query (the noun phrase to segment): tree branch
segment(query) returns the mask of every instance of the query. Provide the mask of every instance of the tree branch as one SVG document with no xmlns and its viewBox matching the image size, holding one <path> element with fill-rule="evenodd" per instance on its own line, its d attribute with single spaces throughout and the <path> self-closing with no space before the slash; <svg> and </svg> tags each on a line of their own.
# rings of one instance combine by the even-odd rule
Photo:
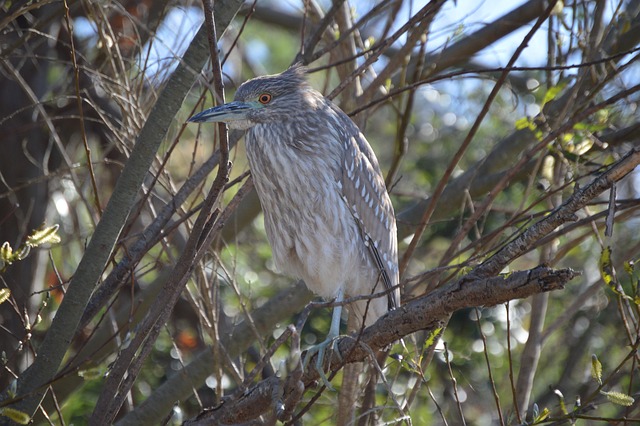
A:
<svg viewBox="0 0 640 426">
<path fill-rule="evenodd" d="M 555 270 L 545 267 L 538 267 L 528 271 L 522 271 L 490 278 L 485 278 L 469 275 L 408 303 L 386 314 L 356 337 L 346 336 L 338 340 L 337 345 L 342 361 L 337 356 L 325 357 L 325 372 L 337 372 L 344 364 L 364 361 L 371 353 L 388 346 L 403 337 L 420 330 L 436 331 L 454 311 L 475 306 L 492 306 L 508 301 L 563 288 L 565 284 L 580 274 L 570 269 Z M 289 393 L 296 391 L 298 384 L 296 379 L 270 377 L 260 382 L 236 399 L 227 399 L 219 406 L 203 413 L 199 416 L 186 422 L 185 425 L 199 425 L 236 424 L 251 420 L 274 409 L 279 410 L 284 405 Z M 300 380 L 307 389 L 319 379 L 315 366 L 315 355 L 308 363 L 308 367 Z"/>
<path fill-rule="evenodd" d="M 153 392 L 151 396 L 123 418 L 117 422 L 117 426 L 131 426 L 143 424 L 157 424 L 169 410 L 177 400 L 187 397 L 194 387 L 199 387 L 211 373 L 214 364 L 213 353 L 210 348 L 206 348 L 196 356 L 192 362 L 171 376 Z M 280 292 L 252 312 L 254 323 L 259 333 L 267 335 L 271 333 L 273 324 L 281 323 L 302 310 L 304 306 L 314 297 L 301 280 L 280 291 Z M 230 357 L 235 358 L 245 351 L 251 344 L 255 343 L 255 338 L 248 321 L 242 321 L 235 319 L 221 326 L 219 334 L 221 338 L 220 345 L 224 347 Z"/>
<path fill-rule="evenodd" d="M 118 289 L 125 283 L 136 266 L 145 254 L 163 238 L 166 237 L 167 231 L 166 226 L 176 211 L 202 183 L 220 162 L 221 155 L 220 151 L 216 151 L 199 169 L 188 178 L 173 197 L 159 212 L 153 219 L 152 223 L 147 226 L 136 240 L 128 249 L 123 257 L 109 273 L 100 286 L 96 289 L 86 307 L 80 322 L 78 333 L 83 329 L 108 302 Z M 229 147 L 235 146 L 242 136 L 238 130 L 230 133 Z"/>
<path fill-rule="evenodd" d="M 575 213 L 584 207 L 593 199 L 603 192 L 609 189 L 616 182 L 620 180 L 634 169 L 640 162 L 640 148 L 632 148 L 619 162 L 612 165 L 596 179 L 583 189 L 579 189 L 576 183 L 576 192 L 560 206 L 543 219 L 527 229 L 514 240 L 505 246 L 481 265 L 474 269 L 475 273 L 481 276 L 490 276 L 497 273 L 513 260 L 528 251 L 541 237 L 550 233 L 556 228 L 562 224 L 576 220 Z"/>
<path fill-rule="evenodd" d="M 575 211 L 582 208 L 588 202 L 610 187 L 615 181 L 621 179 L 634 168 L 636 164 L 640 163 L 640 149 L 633 149 L 623 158 L 608 169 L 582 190 L 578 191 L 556 210 L 535 224 L 485 262 L 477 267 L 467 278 L 456 283 L 467 283 L 475 279 L 481 283 L 492 282 L 480 278 L 489 271 L 500 271 L 506 264 L 525 252 L 527 248 L 522 245 L 523 241 L 534 242 L 547 235 L 549 231 L 567 222 L 573 221 L 575 217 Z M 211 360 L 210 354 L 205 354 L 186 367 L 184 374 L 190 377 L 192 381 L 187 384 L 187 392 L 190 385 L 200 383 L 206 378 L 210 371 Z M 170 378 L 158 391 L 162 391 L 160 406 L 170 404 L 178 398 L 180 394 L 177 390 L 185 382 L 183 373 Z M 306 297 L 296 298 L 296 302 L 286 303 L 276 303 L 296 312 L 302 309 L 303 304 L 310 300 Z M 518 292 L 518 287 L 502 295 L 506 299 L 492 302 L 494 304 L 520 297 L 526 297 L 531 294 L 536 294 L 542 291 L 532 292 L 526 295 Z M 488 299 L 484 299 L 480 291 L 480 297 L 476 297 L 475 303 L 467 306 L 478 306 L 488 305 L 490 300 L 495 300 L 488 292 L 487 295 Z M 424 298 L 437 297 L 448 290 L 438 289 L 418 300 L 425 300 L 432 304 L 432 300 Z M 140 407 L 133 412 L 137 413 L 141 409 L 146 412 L 145 416 L 154 416 L 154 410 Z M 468 294 L 459 294 L 460 298 L 465 300 L 459 300 L 463 305 L 470 302 Z M 425 316 L 421 312 L 415 319 L 421 324 L 426 324 Z M 403 329 L 402 332 L 397 332 L 396 339 L 410 333 Z M 502 288 L 496 283 L 488 290 L 495 291 Z M 292 291 L 297 294 L 301 290 L 299 285 Z M 313 373 L 309 373 L 303 377 L 308 381 Z M 383 336 L 381 341 L 394 342 Z M 156 397 L 155 393 L 148 399 L 153 401 Z M 386 318 L 390 315 L 397 315 L 395 311 L 382 318 Z M 453 310 L 460 309 L 465 306 L 456 306 Z M 191 376 L 190 372 L 197 372 L 196 376 Z M 342 354 L 347 348 L 340 347 Z M 537 268 L 537 274 L 542 270 L 550 270 Z M 569 273 L 569 271 L 559 271 L 558 273 Z M 511 277 L 509 277 L 508 283 L 513 283 Z M 409 309 L 403 305 L 400 310 Z M 571 270 L 571 278 L 576 274 Z M 444 287 L 450 291 L 451 285 Z M 405 306 L 413 306 L 414 301 Z M 282 319 L 287 316 L 277 316 Z M 385 343 L 376 347 L 383 347 Z M 565 282 L 571 279 L 566 277 Z M 378 327 L 374 324 L 371 328 Z M 429 305 L 429 309 L 435 308 Z M 257 324 L 262 322 L 255 320 Z M 278 321 L 268 322 L 272 324 Z M 425 325 L 424 330 L 429 327 Z M 516 276 L 521 278 L 521 274 Z M 403 317 L 403 321 L 408 319 Z M 246 342 L 247 346 L 251 342 Z M 313 365 L 312 361 L 308 364 Z M 278 295 L 275 299 L 279 299 Z"/>
<path fill-rule="evenodd" d="M 158 297 L 158 303 L 154 305 L 136 331 L 128 347 L 123 349 L 114 363 L 108 376 L 90 420 L 91 424 L 111 424 L 115 418 L 132 386 L 161 329 L 167 320 L 195 265 L 202 257 L 221 228 L 229 211 L 220 214 L 218 206 L 229 176 L 230 166 L 228 154 L 229 150 L 226 127 L 220 125 L 220 148 L 221 158 L 216 177 L 202 207 L 183 252 Z M 220 65 L 217 53 L 217 39 L 214 21 L 214 6 L 212 0 L 204 0 L 205 8 L 205 19 L 213 65 L 214 79 L 218 97 L 224 100 Z M 234 198 L 236 203 L 241 196 Z"/>
<path fill-rule="evenodd" d="M 13 407 L 33 415 L 44 394 L 45 385 L 54 377 L 64 356 L 70 345 L 86 305 L 97 282 L 105 267 L 122 228 L 137 197 L 138 192 L 173 118 L 182 105 L 184 98 L 191 87 L 193 68 L 200 69 L 206 61 L 209 52 L 205 44 L 197 42 L 206 40 L 206 31 L 201 30 L 185 54 L 184 59 L 174 72 L 151 112 L 147 121 L 142 129 L 129 159 L 116 185 L 102 217 L 94 233 L 69 287 L 65 297 L 39 350 L 39 355 L 34 362 L 18 379 L 18 396 L 26 396 Z M 226 27 L 239 7 L 239 1 L 237 7 L 221 7 L 222 11 L 218 15 L 221 29 Z"/>
<path fill-rule="evenodd" d="M 47 384 L 55 375 L 65 354 L 69 348 L 85 307 L 108 261 L 137 196 L 144 179 L 176 113 L 180 109 L 193 81 L 193 71 L 186 63 L 199 64 L 200 70 L 206 61 L 208 52 L 205 46 L 201 48 L 201 43 L 193 42 L 189 48 L 158 99 L 138 137 L 129 159 L 118 180 L 100 221 L 97 226 L 71 282 L 61 305 L 39 349 L 39 355 L 28 369 L 24 371 L 18 380 L 17 389 L 18 396 L 27 396 L 13 407 L 32 416 L 42 399 Z M 222 28 L 226 27 L 238 8 L 226 7 L 220 14 Z M 203 40 L 207 35 L 201 30 L 195 40 Z"/>
</svg>

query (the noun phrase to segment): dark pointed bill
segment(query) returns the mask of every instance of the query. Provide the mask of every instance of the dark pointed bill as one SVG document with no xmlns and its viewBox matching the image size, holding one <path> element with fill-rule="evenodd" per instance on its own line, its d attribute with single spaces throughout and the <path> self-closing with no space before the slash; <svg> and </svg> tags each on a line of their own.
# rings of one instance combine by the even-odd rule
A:
<svg viewBox="0 0 640 426">
<path fill-rule="evenodd" d="M 247 112 L 255 108 L 252 104 L 243 102 L 234 101 L 229 103 L 208 109 L 193 116 L 188 119 L 189 122 L 225 122 L 243 120 L 247 120 Z"/>
</svg>

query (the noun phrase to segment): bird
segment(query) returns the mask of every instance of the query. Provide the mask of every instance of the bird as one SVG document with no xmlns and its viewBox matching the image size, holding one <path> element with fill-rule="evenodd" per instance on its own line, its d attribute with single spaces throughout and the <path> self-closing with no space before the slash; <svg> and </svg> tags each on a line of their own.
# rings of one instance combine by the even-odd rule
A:
<svg viewBox="0 0 640 426">
<path fill-rule="evenodd" d="M 343 300 L 359 296 L 379 296 L 360 298 L 349 306 L 360 325 L 368 326 L 389 311 L 398 307 L 400 300 L 396 220 L 393 207 L 375 154 L 362 132 L 346 113 L 310 85 L 307 79 L 307 68 L 298 63 L 279 74 L 256 77 L 241 84 L 236 91 L 234 101 L 205 110 L 189 118 L 190 122 L 225 122 L 229 128 L 246 131 L 244 138 L 249 167 L 263 212 L 266 233 L 271 247 L 273 260 L 279 272 L 303 280 L 310 290 L 325 299 L 335 301 L 330 328 L 326 340 L 308 350 L 306 359 L 317 352 L 316 367 L 324 382 L 329 384 L 322 369 L 325 351 L 339 335 Z"/>
</svg>

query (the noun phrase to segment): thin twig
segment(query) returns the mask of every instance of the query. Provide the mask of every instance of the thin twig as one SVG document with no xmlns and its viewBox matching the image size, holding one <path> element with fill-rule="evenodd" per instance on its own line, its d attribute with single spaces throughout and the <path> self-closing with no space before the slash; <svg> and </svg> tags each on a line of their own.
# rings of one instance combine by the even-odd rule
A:
<svg viewBox="0 0 640 426">
<path fill-rule="evenodd" d="M 360 75 L 363 71 L 377 60 L 387 48 L 388 48 L 398 39 L 411 28 L 424 20 L 432 17 L 439 9 L 443 2 L 440 0 L 434 0 L 426 5 L 412 17 L 388 39 L 383 40 L 371 48 L 371 54 L 365 59 L 364 63 L 357 68 L 350 76 L 343 80 L 331 93 L 326 96 L 328 99 L 332 99 L 338 95 L 347 85 L 351 83 L 356 76 Z"/>
<path fill-rule="evenodd" d="M 512 395 L 512 402 L 515 409 L 516 418 L 519 424 L 522 423 L 522 420 L 519 408 L 517 402 L 517 394 L 514 380 L 513 367 L 512 353 L 511 346 L 511 331 L 510 308 L 510 301 L 505 304 L 506 313 L 507 339 L 507 350 L 509 369 L 509 378 Z"/>
<path fill-rule="evenodd" d="M 108 424 L 112 422 L 120 408 L 126 394 L 133 384 L 157 337 L 187 281 L 193 268 L 194 263 L 203 257 L 206 248 L 215 234 L 213 224 L 218 232 L 221 228 L 220 211 L 214 208 L 218 203 L 225 185 L 228 181 L 229 168 L 228 157 L 228 140 L 225 126 L 220 127 L 220 145 L 221 159 L 217 174 L 201 211 L 194 225 L 192 233 L 177 264 L 159 296 L 165 301 L 154 306 L 140 326 L 128 347 L 123 350 L 111 370 L 90 421 L 99 424 Z M 221 72 L 217 54 L 217 43 L 213 13 L 213 4 L 211 0 L 204 0 L 205 14 L 205 21 L 208 21 L 210 47 L 212 54 L 214 77 L 218 99 L 224 100 Z"/>
<path fill-rule="evenodd" d="M 473 306 L 498 304 L 514 298 L 527 297 L 529 295 L 560 288 L 577 274 L 569 270 L 553 271 L 542 266 L 532 270 L 515 272 L 509 275 L 477 280 L 472 276 L 468 276 L 391 311 L 367 328 L 355 339 L 351 336 L 342 337 L 336 342 L 339 352 L 344 355 L 342 360 L 333 360 L 325 367 L 332 373 L 331 377 L 346 363 L 359 362 L 370 356 L 371 351 L 377 351 L 400 338 L 419 330 L 433 330 L 441 326 L 453 311 Z M 283 387 L 285 391 L 285 399 L 289 388 L 287 384 L 276 383 L 270 378 L 260 382 L 243 394 L 239 400 L 228 401 L 216 410 L 219 418 L 231 423 L 240 423 L 260 415 L 271 409 L 271 396 L 274 391 L 273 386 Z M 307 388 L 313 385 L 320 377 L 314 366 L 315 356 L 309 360 L 307 369 L 301 379 Z M 238 407 L 245 407 L 249 405 L 253 408 L 250 412 L 242 411 L 242 417 L 238 413 Z M 319 397 L 319 392 L 311 398 L 310 405 Z"/>
<path fill-rule="evenodd" d="M 102 209 L 91 156 L 91 149 L 88 143 L 85 125 L 84 114 L 84 110 L 82 104 L 82 98 L 80 94 L 80 80 L 79 69 L 76 56 L 76 52 L 72 24 L 71 25 L 70 10 L 66 0 L 63 1 L 65 12 L 65 23 L 69 33 L 71 53 L 72 63 L 74 71 L 74 86 L 76 94 L 76 99 L 79 115 L 79 121 L 82 139 L 86 157 L 88 170 L 92 186 L 94 198 L 94 203 L 97 210 L 98 216 L 102 216 Z"/>
<path fill-rule="evenodd" d="M 380 103 L 386 102 L 390 99 L 406 91 L 409 91 L 421 86 L 444 80 L 451 80 L 457 77 L 473 74 L 490 74 L 498 72 L 529 71 L 542 71 L 551 70 L 556 71 L 577 69 L 610 62 L 614 60 L 622 58 L 630 54 L 640 51 L 640 47 L 636 47 L 624 52 L 619 53 L 597 60 L 566 65 L 552 66 L 554 67 L 545 66 L 533 67 L 519 66 L 486 68 L 482 68 L 470 70 L 465 69 L 428 77 L 407 85 L 390 91 L 382 97 L 372 100 L 347 113 L 350 116 L 354 116 Z M 626 64 L 633 64 L 638 61 L 638 57 L 632 57 Z M 311 69 L 310 72 L 314 72 L 317 69 Z"/>
<path fill-rule="evenodd" d="M 491 105 L 508 77 L 509 72 L 504 70 L 496 82 L 476 119 L 459 148 L 447 167 L 443 175 L 439 181 L 430 200 L 429 206 L 425 211 L 412 239 L 399 264 L 400 276 L 402 277 L 415 250 L 423 234 L 436 207 L 438 201 L 455 168 L 468 148 L 475 136 Z M 510 59 L 506 68 L 509 69 L 519 57 L 522 52 L 527 46 L 530 40 L 550 14 L 557 0 L 550 3 L 545 12 L 539 18 L 532 28 L 527 34 Z M 440 266 L 450 257 L 450 251 L 458 245 L 454 240 L 449 249 L 442 258 Z M 461 239 L 461 231 L 456 238 Z M 479 209 L 483 214 L 485 209 Z"/>
<path fill-rule="evenodd" d="M 476 320 L 479 334 L 480 334 L 483 345 L 483 352 L 487 368 L 488 375 L 488 379 L 491 385 L 493 395 L 501 426 L 505 426 L 505 422 L 503 416 L 500 402 L 500 398 L 497 391 L 493 377 L 491 365 L 489 358 L 487 346 L 486 337 L 482 329 L 480 318 L 480 312 L 478 308 L 475 308 Z"/>
<path fill-rule="evenodd" d="M 454 396 L 460 417 L 462 426 L 466 426 L 466 422 L 462 408 L 461 402 L 458 394 L 457 381 L 454 376 L 452 369 L 449 355 L 448 346 L 446 342 L 444 342 L 444 353 L 446 364 L 448 369 L 449 377 L 451 380 Z"/>
</svg>

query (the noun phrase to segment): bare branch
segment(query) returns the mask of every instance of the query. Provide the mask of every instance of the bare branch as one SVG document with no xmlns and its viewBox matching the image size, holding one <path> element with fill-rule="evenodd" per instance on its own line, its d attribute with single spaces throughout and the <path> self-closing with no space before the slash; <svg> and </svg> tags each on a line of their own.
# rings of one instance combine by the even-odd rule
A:
<svg viewBox="0 0 640 426">
<path fill-rule="evenodd" d="M 576 183 L 576 192 L 559 207 L 543 219 L 528 229 L 482 264 L 475 269 L 475 273 L 481 276 L 490 276 L 496 274 L 514 259 L 523 254 L 540 238 L 550 233 L 559 226 L 576 219 L 575 213 L 600 194 L 610 188 L 615 183 L 632 171 L 640 162 L 640 148 L 632 148 L 621 160 L 614 164 L 591 183 L 583 189 L 579 189 Z"/>
<path fill-rule="evenodd" d="M 67 293 L 40 348 L 44 356 L 37 357 L 33 364 L 18 379 L 18 395 L 30 395 L 14 407 L 33 415 L 44 394 L 44 385 L 54 377 L 77 329 L 86 304 L 107 263 L 145 177 L 152 163 L 155 153 L 162 142 L 172 119 L 180 108 L 187 93 L 191 87 L 192 75 L 191 69 L 187 64 L 202 68 L 207 58 L 207 48 L 197 41 L 207 37 L 202 30 L 192 44 L 193 48 L 187 51 L 183 60 L 174 73 L 141 131 L 130 157 L 114 189 L 101 220 L 98 224 L 70 285 Z M 221 16 L 221 27 L 226 27 L 234 13 L 228 8 Z"/>
<path fill-rule="evenodd" d="M 338 361 L 338 356 L 326 357 L 337 361 L 325 364 L 326 371 L 337 372 L 344 364 L 363 361 L 371 353 L 384 348 L 403 337 L 420 330 L 432 331 L 440 327 L 454 311 L 475 306 L 492 306 L 511 300 L 563 288 L 565 284 L 579 274 L 569 269 L 553 270 L 546 267 L 539 267 L 532 270 L 516 272 L 512 274 L 485 279 L 469 275 L 429 294 L 416 299 L 388 313 L 362 332 L 358 338 L 347 336 L 340 339 L 337 344 L 339 352 L 343 358 L 343 362 Z M 235 400 L 227 399 L 219 407 L 206 411 L 196 418 L 185 422 L 185 425 L 203 425 L 232 424 L 246 422 L 268 412 L 273 406 L 272 401 L 274 396 L 281 395 L 280 401 L 285 400 L 290 392 L 296 390 L 296 385 L 288 380 L 272 377 L 259 383 Z M 320 378 L 314 366 L 315 359 L 311 359 L 307 369 L 301 379 L 307 389 Z"/>
<path fill-rule="evenodd" d="M 168 318 L 178 298 L 190 276 L 193 266 L 204 254 L 217 234 L 221 230 L 226 218 L 220 214 L 218 206 L 229 178 L 230 167 L 229 158 L 229 144 L 225 125 L 220 124 L 220 146 L 221 158 L 216 177 L 207 196 L 182 254 L 166 283 L 161 294 L 158 295 L 158 302 L 145 318 L 128 347 L 123 350 L 117 359 L 107 379 L 91 419 L 96 424 L 109 424 L 113 422 L 143 363 L 150 352 L 161 328 Z M 218 58 L 216 28 L 214 21 L 214 9 L 212 0 L 204 0 L 205 5 L 207 34 L 212 57 L 217 96 L 224 102 L 221 70 Z M 243 195 L 236 198 L 236 206 Z"/>
</svg>

